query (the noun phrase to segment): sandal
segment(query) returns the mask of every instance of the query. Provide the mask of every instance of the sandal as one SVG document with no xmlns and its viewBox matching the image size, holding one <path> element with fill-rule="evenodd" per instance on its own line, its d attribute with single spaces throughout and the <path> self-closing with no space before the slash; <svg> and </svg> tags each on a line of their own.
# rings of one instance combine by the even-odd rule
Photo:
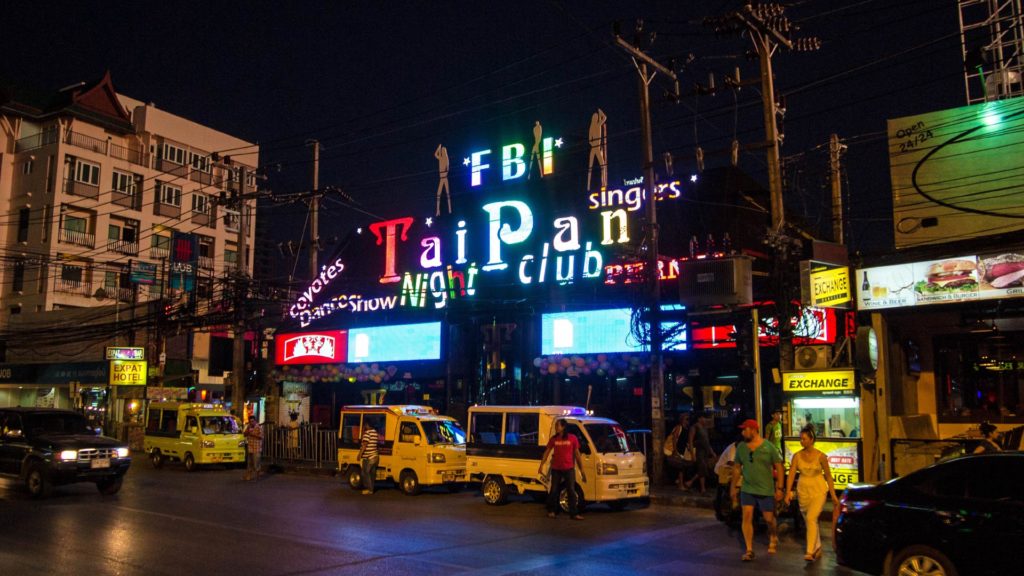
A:
<svg viewBox="0 0 1024 576">
<path fill-rule="evenodd" d="M 820 559 L 823 553 L 821 548 L 820 547 L 816 549 L 816 551 L 812 554 L 814 560 Z"/>
<path fill-rule="evenodd" d="M 778 540 L 777 538 L 772 538 L 769 543 L 768 548 L 768 553 L 770 554 L 774 554 L 777 552 Z"/>
<path fill-rule="evenodd" d="M 815 558 L 816 557 L 812 554 L 805 554 L 804 556 L 804 560 L 807 562 L 812 562 Z"/>
<path fill-rule="evenodd" d="M 741 561 L 746 562 L 752 561 L 755 557 L 753 550 L 747 550 L 743 555 L 741 558 Z"/>
</svg>

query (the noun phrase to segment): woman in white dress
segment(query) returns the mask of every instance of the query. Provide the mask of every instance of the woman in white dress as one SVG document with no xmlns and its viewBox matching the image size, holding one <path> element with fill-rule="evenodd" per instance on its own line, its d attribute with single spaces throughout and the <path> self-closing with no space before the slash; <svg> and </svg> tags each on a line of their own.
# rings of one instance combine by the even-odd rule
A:
<svg viewBox="0 0 1024 576">
<path fill-rule="evenodd" d="M 816 436 L 813 426 L 806 426 L 801 430 L 800 441 L 802 449 L 793 455 L 787 480 L 785 503 L 788 507 L 793 497 L 793 484 L 798 473 L 800 477 L 797 487 L 796 494 L 801 512 L 804 518 L 806 527 L 806 553 L 804 559 L 809 562 L 820 558 L 822 553 L 819 520 L 827 495 L 831 497 L 834 507 L 839 505 L 831 473 L 826 455 L 814 447 Z"/>
</svg>

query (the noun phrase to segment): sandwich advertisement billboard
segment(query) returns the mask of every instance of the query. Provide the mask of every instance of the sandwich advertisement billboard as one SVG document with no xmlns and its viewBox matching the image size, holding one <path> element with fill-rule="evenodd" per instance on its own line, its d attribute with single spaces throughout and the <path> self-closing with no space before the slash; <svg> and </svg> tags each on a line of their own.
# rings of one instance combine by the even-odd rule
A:
<svg viewBox="0 0 1024 576">
<path fill-rule="evenodd" d="M 888 266 L 859 269 L 856 276 L 858 291 L 857 305 L 859 310 L 871 310 L 964 301 L 994 299 L 1024 296 L 1024 250 L 1015 250 Z"/>
</svg>

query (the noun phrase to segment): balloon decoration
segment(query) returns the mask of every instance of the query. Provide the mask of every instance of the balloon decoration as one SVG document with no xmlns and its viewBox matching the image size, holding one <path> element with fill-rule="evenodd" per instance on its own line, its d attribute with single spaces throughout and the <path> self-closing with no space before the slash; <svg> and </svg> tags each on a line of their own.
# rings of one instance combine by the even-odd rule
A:
<svg viewBox="0 0 1024 576">
<path fill-rule="evenodd" d="M 648 354 L 624 354 L 603 354 L 579 356 L 565 356 L 559 355 L 541 356 L 533 359 L 533 366 L 537 368 L 541 374 L 558 375 L 569 377 L 594 374 L 599 376 L 624 377 L 629 377 L 648 372 L 650 365 L 650 359 Z"/>
<path fill-rule="evenodd" d="M 349 364 L 327 365 L 281 366 L 273 371 L 273 379 L 280 381 L 290 381 L 310 383 L 318 382 L 333 383 L 345 381 L 352 382 L 372 382 L 377 384 L 395 379 L 398 370 L 396 366 L 382 366 L 374 362 L 373 364 Z"/>
</svg>

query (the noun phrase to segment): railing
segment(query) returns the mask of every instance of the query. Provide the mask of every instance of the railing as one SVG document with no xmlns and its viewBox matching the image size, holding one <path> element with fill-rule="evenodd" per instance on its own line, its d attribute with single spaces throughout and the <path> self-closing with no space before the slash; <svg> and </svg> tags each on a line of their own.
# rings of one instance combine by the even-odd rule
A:
<svg viewBox="0 0 1024 576">
<path fill-rule="evenodd" d="M 189 169 L 188 166 L 169 161 L 169 160 L 160 158 L 157 162 L 157 170 L 177 176 L 186 176 Z"/>
<path fill-rule="evenodd" d="M 214 179 L 211 173 L 202 171 L 201 170 L 193 169 L 189 176 L 192 181 L 198 182 L 205 185 L 213 185 Z"/>
<path fill-rule="evenodd" d="M 107 149 L 108 141 L 83 134 L 75 132 L 67 132 L 65 138 L 65 143 L 101 154 L 107 154 Z"/>
<path fill-rule="evenodd" d="M 59 277 L 55 278 L 54 290 L 57 292 L 87 296 L 92 296 L 91 285 L 88 281 L 66 279 Z M 83 269 L 81 274 L 86 275 L 88 271 Z"/>
<path fill-rule="evenodd" d="M 62 228 L 61 227 L 59 235 L 59 242 L 92 248 L 95 246 L 95 235 L 79 231 Z"/>
<path fill-rule="evenodd" d="M 170 256 L 170 246 L 150 246 L 150 257 L 156 259 L 162 258 L 166 258 Z"/>
<path fill-rule="evenodd" d="M 65 179 L 65 189 L 66 193 L 89 198 L 94 199 L 98 198 L 99 192 L 99 187 L 95 185 L 89 184 L 72 179 Z"/>
<path fill-rule="evenodd" d="M 301 465 L 307 467 L 333 469 L 337 468 L 338 430 L 323 428 L 313 424 L 303 424 L 294 429 L 268 423 L 263 425 L 263 444 L 261 454 L 264 463 L 269 465 L 282 464 Z"/>
<path fill-rule="evenodd" d="M 47 130 L 36 134 L 18 139 L 15 145 L 15 152 L 21 152 L 35 149 L 44 146 L 54 144 L 58 141 L 58 132 L 55 130 Z"/>
<path fill-rule="evenodd" d="M 135 256 L 138 255 L 139 249 L 139 244 L 137 241 L 117 240 L 110 240 L 107 245 L 108 250 L 123 254 Z"/>
<path fill-rule="evenodd" d="M 132 288 L 128 287 L 106 287 L 105 290 L 109 296 L 116 296 L 116 299 L 121 302 L 131 303 L 134 299 L 134 292 Z"/>
<path fill-rule="evenodd" d="M 112 190 L 112 202 L 117 205 L 132 208 L 138 210 L 140 207 L 139 196 L 136 194 L 129 194 L 116 190 Z"/>
<path fill-rule="evenodd" d="M 178 218 L 181 213 L 181 207 L 157 202 L 155 205 L 155 214 L 159 216 Z"/>
<path fill-rule="evenodd" d="M 214 258 L 207 256 L 201 256 L 201 254 L 198 258 L 198 263 L 200 268 L 203 268 L 212 270 L 214 267 Z"/>
<path fill-rule="evenodd" d="M 970 438 L 924 439 L 903 439 L 895 438 L 890 440 L 890 471 L 891 477 L 903 476 L 917 470 L 942 461 L 973 453 L 983 440 L 979 436 Z M 1000 444 L 1004 450 L 1020 450 L 1024 433 L 1024 425 L 1004 432 Z"/>
<path fill-rule="evenodd" d="M 191 216 L 191 221 L 196 224 L 205 226 L 209 226 L 212 220 L 211 216 L 209 212 L 192 211 Z"/>
<path fill-rule="evenodd" d="M 143 150 L 129 146 L 122 146 L 114 143 L 110 143 L 109 148 L 109 154 L 111 157 L 123 160 L 142 166 L 148 166 L 148 154 Z"/>
</svg>

